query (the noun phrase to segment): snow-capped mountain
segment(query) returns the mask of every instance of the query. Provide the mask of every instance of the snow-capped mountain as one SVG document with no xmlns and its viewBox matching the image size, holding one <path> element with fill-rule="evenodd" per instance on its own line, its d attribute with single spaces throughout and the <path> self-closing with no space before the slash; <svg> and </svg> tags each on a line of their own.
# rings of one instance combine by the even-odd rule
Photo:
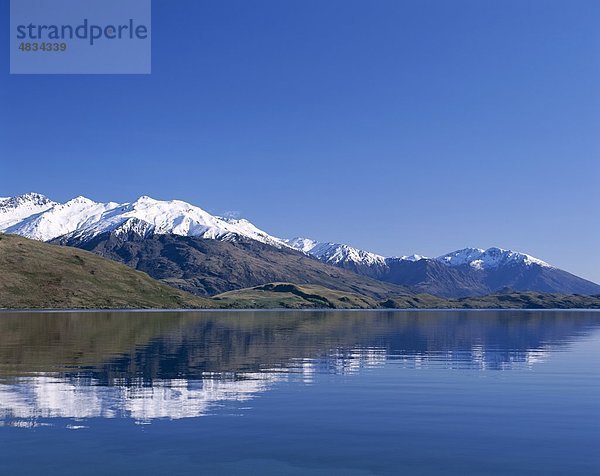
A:
<svg viewBox="0 0 600 476">
<path fill-rule="evenodd" d="M 306 238 L 295 238 L 290 240 L 285 240 L 290 247 L 309 254 L 323 261 L 333 264 L 346 263 L 351 262 L 356 264 L 371 265 L 384 264 L 385 257 L 373 253 L 355 248 L 345 244 L 333 243 L 322 243 Z"/>
<path fill-rule="evenodd" d="M 548 263 L 524 253 L 494 247 L 486 249 L 476 248 L 467 248 L 459 250 L 434 258 L 430 258 L 426 256 L 417 254 L 400 256 L 387 257 L 339 243 L 322 243 L 306 238 L 295 238 L 290 240 L 285 240 L 286 244 L 293 248 L 311 255 L 325 262 L 336 265 L 348 265 L 375 266 L 387 265 L 391 262 L 405 261 L 414 262 L 422 260 L 434 260 L 450 267 L 470 266 L 475 269 L 492 269 L 508 265 L 538 265 L 544 267 L 552 267 Z"/>
<path fill-rule="evenodd" d="M 310 252 L 315 246 L 320 243 L 311 239 L 298 237 L 291 239 L 286 239 L 285 242 L 290 247 L 308 254 L 310 254 Z"/>
<path fill-rule="evenodd" d="M 386 268 L 385 257 L 374 253 L 358 249 L 345 244 L 335 243 L 322 243 L 311 239 L 298 237 L 290 240 L 286 240 L 287 245 L 297 250 L 305 253 L 318 259 L 323 262 L 342 268 L 350 270 L 363 275 L 375 278 Z"/>
<path fill-rule="evenodd" d="M 506 288 L 523 291 L 593 294 L 600 294 L 600 286 L 556 268 L 541 260 L 527 254 L 499 248 L 467 248 L 433 258 L 418 255 L 387 257 L 340 243 L 325 243 L 306 238 L 283 240 L 270 235 L 246 220 L 219 217 L 191 204 L 179 200 L 161 201 L 144 196 L 131 203 L 99 203 L 84 197 L 78 197 L 63 203 L 58 203 L 40 194 L 31 193 L 17 197 L 0 199 L 0 232 L 17 234 L 30 238 L 84 248 L 133 266 L 167 282 L 173 277 L 181 284 L 181 276 L 190 274 L 193 289 L 201 288 L 207 293 L 230 289 L 229 284 L 233 282 L 232 269 L 236 270 L 238 280 L 248 286 L 264 284 L 273 280 L 332 285 L 332 266 L 352 271 L 353 276 L 343 275 L 346 284 L 354 279 L 372 279 L 361 283 L 370 288 L 374 285 L 394 285 L 399 289 L 453 297 L 485 294 Z M 169 249 L 173 263 L 166 267 L 163 255 L 153 256 L 162 248 L 176 242 L 179 248 L 175 255 L 173 247 Z M 123 257 L 132 253 L 131 247 L 122 250 L 118 247 L 131 245 L 130 240 L 138 240 L 139 255 L 131 263 Z M 190 238 L 186 240 L 157 239 L 168 235 Z M 210 239 L 211 243 L 197 243 L 196 238 Z M 215 241 L 228 242 L 236 246 L 220 246 Z M 259 242 L 260 246 L 250 245 L 241 250 L 249 239 L 251 243 Z M 297 251 L 312 257 L 322 263 L 298 255 Z"/>
<path fill-rule="evenodd" d="M 346 262 L 350 261 L 358 264 L 375 265 L 382 264 L 386 261 L 384 257 L 370 252 L 357 249 L 344 244 L 326 243 L 320 243 L 311 248 L 309 253 L 314 256 L 326 262 L 336 264 L 342 262 Z"/>
<path fill-rule="evenodd" d="M 476 269 L 492 269 L 508 265 L 526 265 L 524 266 L 538 265 L 544 267 L 551 267 L 548 263 L 529 255 L 522 253 L 493 247 L 486 250 L 477 248 L 467 248 L 440 256 L 436 260 L 452 267 L 463 266 L 469 266 Z"/>
<path fill-rule="evenodd" d="M 304 237 L 286 241 L 288 245 L 327 263 L 382 281 L 408 287 L 414 291 L 428 293 L 446 297 L 459 297 L 485 294 L 507 288 L 522 291 L 535 291 L 592 294 L 600 293 L 600 286 L 556 268 L 539 259 L 524 253 L 498 248 L 481 249 L 477 248 L 465 248 L 434 258 L 418 255 L 386 257 L 342 244 L 330 243 L 320 243 Z"/>
<path fill-rule="evenodd" d="M 392 262 L 405 261 L 414 262 L 431 259 L 421 255 L 402 256 L 389 258 L 341 243 L 325 243 L 306 238 L 296 238 L 289 240 L 281 240 L 259 229 L 247 220 L 217 217 L 200 208 L 180 200 L 159 201 L 144 195 L 134 202 L 121 204 L 114 202 L 100 203 L 81 196 L 63 203 L 58 203 L 38 193 L 29 193 L 18 197 L 0 199 L 0 231 L 15 234 L 42 241 L 48 241 L 61 237 L 68 237 L 83 241 L 107 232 L 112 232 L 118 235 L 133 232 L 142 237 L 158 234 L 170 234 L 224 240 L 233 240 L 237 237 L 243 237 L 279 247 L 287 246 L 311 255 L 324 262 L 346 268 L 384 268 Z M 543 261 L 526 254 L 498 248 L 481 249 L 475 248 L 466 248 L 433 259 L 450 267 L 469 266 L 474 269 L 490 269 L 511 264 L 550 266 Z"/>
<path fill-rule="evenodd" d="M 46 241 L 81 230 L 87 229 L 102 219 L 104 213 L 117 207 L 118 203 L 97 203 L 84 197 L 77 197 L 63 204 L 56 203 L 50 208 L 40 213 L 34 214 L 7 228 L 3 231 L 42 241 Z"/>
<path fill-rule="evenodd" d="M 425 256 L 416 254 L 406 256 L 402 256 L 387 258 L 381 255 L 353 247 L 346 244 L 326 242 L 320 242 L 307 238 L 302 238 L 298 237 L 284 241 L 287 245 L 297 250 L 311 255 L 325 262 L 336 265 L 353 263 L 359 265 L 364 265 L 368 266 L 373 265 L 385 265 L 386 260 L 392 259 L 396 260 L 417 261 L 423 259 L 429 259 Z"/>
<path fill-rule="evenodd" d="M 158 234 L 169 234 L 226 240 L 234 240 L 239 237 L 248 238 L 278 247 L 285 246 L 283 241 L 264 232 L 246 220 L 222 218 L 212 215 L 200 208 L 179 200 L 161 201 L 144 196 L 134 202 L 120 204 L 115 202 L 99 203 L 84 197 L 78 197 L 63 203 L 57 203 L 39 194 L 29 194 L 0 201 L 0 231 L 15 234 L 42 241 L 48 241 L 61 237 L 67 237 L 85 240 L 107 232 L 113 232 L 118 235 L 133 232 L 142 237 Z"/>
<path fill-rule="evenodd" d="M 410 255 L 397 256 L 391 257 L 386 259 L 391 259 L 404 261 L 408 261 L 415 262 L 420 260 L 429 259 L 427 256 L 417 254 L 414 254 Z"/>
<path fill-rule="evenodd" d="M 30 193 L 16 197 L 0 198 L 0 230 L 6 229 L 12 226 L 26 218 L 45 211 L 58 204 L 44 196 L 36 193 Z"/>
</svg>

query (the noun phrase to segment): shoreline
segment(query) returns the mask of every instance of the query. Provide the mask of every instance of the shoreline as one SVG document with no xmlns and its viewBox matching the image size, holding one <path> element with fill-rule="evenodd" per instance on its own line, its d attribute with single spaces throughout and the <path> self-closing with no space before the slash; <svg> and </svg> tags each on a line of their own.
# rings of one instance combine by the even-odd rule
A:
<svg viewBox="0 0 600 476">
<path fill-rule="evenodd" d="M 0 308 L 0 316 L 4 314 L 29 313 L 87 313 L 91 314 L 98 313 L 171 313 L 175 312 L 180 313 L 216 313 L 236 312 L 234 313 L 259 312 L 269 313 L 276 312 L 325 312 L 330 313 L 351 312 L 355 313 L 364 312 L 372 313 L 393 312 L 455 312 L 459 311 L 478 312 L 509 312 L 513 311 L 524 312 L 557 312 L 561 311 L 578 312 L 595 312 L 600 313 L 600 309 L 596 308 L 401 308 L 343 309 L 319 308 L 303 308 L 299 309 L 285 308 L 271 308 L 267 309 L 257 308 L 246 308 L 216 309 L 203 308 L 193 309 L 183 308 L 185 309 L 163 309 L 151 308 L 147 309 L 139 308 L 126 309 L 122 308 L 108 309 L 28 309 L 6 309 Z"/>
</svg>

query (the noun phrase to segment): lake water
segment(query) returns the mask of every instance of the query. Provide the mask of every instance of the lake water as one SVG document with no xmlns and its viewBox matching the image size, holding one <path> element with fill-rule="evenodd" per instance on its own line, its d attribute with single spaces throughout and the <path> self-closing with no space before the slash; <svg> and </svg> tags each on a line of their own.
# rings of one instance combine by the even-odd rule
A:
<svg viewBox="0 0 600 476">
<path fill-rule="evenodd" d="M 600 312 L 502 312 L 478 311 L 417 312 L 272 312 L 50 313 L 0 313 L 0 474 L 60 475 L 107 474 L 176 475 L 433 475 L 496 474 L 583 475 L 600 474 Z"/>
</svg>

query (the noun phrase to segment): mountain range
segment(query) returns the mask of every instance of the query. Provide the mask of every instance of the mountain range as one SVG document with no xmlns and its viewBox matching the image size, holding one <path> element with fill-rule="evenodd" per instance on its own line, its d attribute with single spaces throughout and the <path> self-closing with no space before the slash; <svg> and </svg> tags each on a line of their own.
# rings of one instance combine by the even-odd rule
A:
<svg viewBox="0 0 600 476">
<path fill-rule="evenodd" d="M 169 285 L 203 296 L 275 282 L 317 285 L 379 299 L 394 294 L 426 293 L 444 297 L 478 296 L 507 290 L 590 295 L 600 294 L 600 286 L 524 253 L 498 248 L 467 248 L 432 258 L 418 255 L 386 257 L 339 243 L 324 243 L 305 238 L 283 239 L 271 235 L 246 220 L 215 216 L 198 207 L 179 200 L 161 201 L 144 196 L 131 203 L 99 203 L 84 197 L 78 197 L 60 204 L 36 192 L 0 200 L 0 232 L 85 249 L 143 271 Z"/>
<path fill-rule="evenodd" d="M 159 282 L 145 274 L 119 263 L 76 248 L 57 246 L 12 235 L 0 234 L 0 309 L 89 309 L 160 308 L 164 309 L 183 308 L 213 308 L 221 306 L 209 299 L 191 295 Z"/>
<path fill-rule="evenodd" d="M 433 258 L 420 255 L 415 255 L 396 257 L 385 257 L 338 243 L 320 243 L 302 238 L 296 238 L 285 241 L 288 245 L 312 255 L 322 261 L 379 280 L 405 286 L 415 292 L 422 292 L 444 297 L 460 297 L 484 295 L 502 290 L 551 292 L 558 292 L 570 294 L 598 294 L 600 286 L 551 265 L 539 259 L 524 253 L 498 248 L 466 248 Z"/>
</svg>

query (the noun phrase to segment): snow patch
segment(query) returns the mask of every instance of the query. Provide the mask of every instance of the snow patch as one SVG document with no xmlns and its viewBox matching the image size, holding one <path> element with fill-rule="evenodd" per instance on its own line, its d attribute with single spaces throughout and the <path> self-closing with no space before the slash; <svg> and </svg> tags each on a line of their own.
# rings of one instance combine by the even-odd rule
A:
<svg viewBox="0 0 600 476">
<path fill-rule="evenodd" d="M 440 256 L 436 260 L 451 267 L 466 266 L 481 270 L 494 269 L 503 266 L 520 264 L 527 266 L 537 265 L 544 267 L 551 267 L 548 263 L 524 253 L 493 247 L 485 250 L 477 248 L 467 248 Z"/>
<path fill-rule="evenodd" d="M 121 204 L 113 202 L 99 203 L 85 197 L 77 197 L 63 204 L 53 202 L 38 194 L 31 194 L 0 202 L 0 231 L 16 234 L 37 240 L 46 241 L 65 236 L 82 239 L 88 239 L 106 232 L 114 232 L 118 234 L 136 233 L 144 237 L 153 234 L 173 234 L 214 239 L 233 240 L 243 237 L 278 247 L 288 246 L 283 241 L 259 229 L 247 220 L 216 217 L 200 208 L 180 200 L 160 201 L 144 195 L 134 202 Z"/>
</svg>

